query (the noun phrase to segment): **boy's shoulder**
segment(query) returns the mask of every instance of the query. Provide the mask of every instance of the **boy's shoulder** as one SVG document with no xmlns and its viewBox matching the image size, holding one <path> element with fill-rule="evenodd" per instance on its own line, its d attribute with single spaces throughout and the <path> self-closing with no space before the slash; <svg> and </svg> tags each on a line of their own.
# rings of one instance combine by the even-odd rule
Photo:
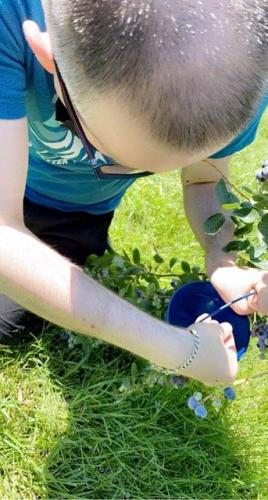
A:
<svg viewBox="0 0 268 500">
<path fill-rule="evenodd" d="M 28 6 L 29 0 L 1 0 L 0 5 L 0 12 L 1 16 L 5 16 L 9 14 L 11 12 L 19 17 L 25 10 Z"/>
<path fill-rule="evenodd" d="M 42 5 L 41 0 L 0 0 L 0 16 L 3 21 L 13 23 L 16 25 L 16 22 L 19 22 L 22 29 L 22 23 L 26 20 L 33 20 L 39 23 L 42 30 L 44 27 L 44 18 L 43 9 Z"/>
<path fill-rule="evenodd" d="M 26 115 L 26 101 L 27 91 L 33 80 L 33 75 L 40 74 L 41 70 L 38 66 L 31 50 L 26 42 L 23 30 L 23 24 L 25 20 L 35 20 L 43 31 L 44 27 L 44 15 L 41 0 L 0 0 L 0 77 L 1 81 L 0 92 L 0 119 L 15 119 L 20 118 Z M 40 78 L 37 83 L 40 87 Z"/>
</svg>

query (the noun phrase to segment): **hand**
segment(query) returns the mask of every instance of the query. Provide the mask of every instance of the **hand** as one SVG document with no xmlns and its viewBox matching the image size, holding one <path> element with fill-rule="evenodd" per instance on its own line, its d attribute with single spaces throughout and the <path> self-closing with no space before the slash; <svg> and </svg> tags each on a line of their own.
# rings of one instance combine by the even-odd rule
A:
<svg viewBox="0 0 268 500">
<path fill-rule="evenodd" d="M 232 326 L 228 323 L 219 324 L 218 322 L 209 319 L 201 323 L 196 323 L 190 327 L 197 331 L 200 336 L 200 344 L 199 351 L 196 358 L 187 368 L 183 370 L 183 375 L 196 379 L 210 386 L 225 384 L 231 384 L 234 380 L 237 374 L 238 366 L 236 350 L 232 330 Z"/>
<path fill-rule="evenodd" d="M 240 268 L 234 265 L 223 265 L 215 269 L 210 276 L 210 281 L 224 301 L 227 303 L 246 294 L 257 291 L 257 284 L 259 283 L 258 288 L 261 292 L 261 302 L 258 307 L 258 301 L 256 301 L 256 297 L 252 297 L 240 301 L 232 306 L 234 311 L 241 315 L 246 315 L 251 314 L 257 310 L 261 312 L 268 311 L 268 289 L 265 293 L 264 289 L 268 284 L 268 273 L 252 268 Z M 265 286 L 262 277 L 263 273 L 267 276 Z"/>
<path fill-rule="evenodd" d="M 258 275 L 258 279 L 257 280 L 254 284 L 254 288 L 257 293 L 257 295 L 250 300 L 249 303 L 250 308 L 255 312 L 259 312 L 263 314 L 268 315 L 268 272 L 264 271 L 260 271 Z"/>
</svg>

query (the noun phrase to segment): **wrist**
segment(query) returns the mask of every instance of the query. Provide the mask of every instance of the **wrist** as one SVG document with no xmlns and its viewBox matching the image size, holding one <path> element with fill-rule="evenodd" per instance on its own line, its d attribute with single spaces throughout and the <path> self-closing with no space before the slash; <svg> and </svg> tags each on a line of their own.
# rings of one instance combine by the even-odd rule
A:
<svg viewBox="0 0 268 500">
<path fill-rule="evenodd" d="M 194 346 L 194 341 L 193 336 L 189 334 L 189 331 L 182 328 L 178 328 L 165 322 L 159 320 L 147 314 L 125 301 L 114 296 L 114 302 L 108 311 L 108 320 L 104 326 L 106 339 L 112 343 L 137 355 L 147 360 L 154 365 L 168 369 L 176 369 L 184 363 L 191 354 Z"/>
<path fill-rule="evenodd" d="M 144 339 L 144 352 L 146 352 L 145 358 L 149 360 L 155 367 L 158 367 L 173 371 L 174 370 L 178 372 L 179 368 L 188 360 L 193 352 L 195 345 L 195 338 L 188 330 L 174 326 L 146 315 L 149 320 L 147 324 L 147 330 Z"/>
<path fill-rule="evenodd" d="M 166 367 L 163 367 L 163 361 L 161 366 L 157 366 L 153 365 L 153 367 L 167 375 L 174 375 L 183 374 L 185 369 L 186 370 L 189 368 L 195 360 L 199 353 L 200 343 L 200 339 L 199 334 L 196 329 L 190 328 L 186 331 L 188 331 L 193 340 L 193 345 L 190 354 L 188 355 L 185 354 L 185 358 L 183 362 L 178 363 L 178 356 L 176 356 L 176 362 L 174 366 L 174 361 Z M 180 352 L 182 357 L 182 348 L 179 352 Z M 188 337 L 187 341 L 190 339 Z"/>
<path fill-rule="evenodd" d="M 233 252 L 229 253 L 219 252 L 215 253 L 209 252 L 206 256 L 205 260 L 206 266 L 206 271 L 209 278 L 210 280 L 214 274 L 218 269 L 226 267 L 234 267 L 236 264 L 236 254 Z"/>
</svg>

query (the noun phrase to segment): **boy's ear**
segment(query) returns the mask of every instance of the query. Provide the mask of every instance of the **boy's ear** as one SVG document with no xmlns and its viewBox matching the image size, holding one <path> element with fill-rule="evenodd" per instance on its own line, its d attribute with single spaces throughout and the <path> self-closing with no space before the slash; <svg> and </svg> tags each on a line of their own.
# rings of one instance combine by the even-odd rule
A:
<svg viewBox="0 0 268 500">
<path fill-rule="evenodd" d="M 23 29 L 25 37 L 30 47 L 34 53 L 36 57 L 42 66 L 50 73 L 54 73 L 55 69 L 52 50 L 51 45 L 49 34 L 46 32 L 41 32 L 38 25 L 33 21 L 25 21 L 23 24 Z"/>
</svg>

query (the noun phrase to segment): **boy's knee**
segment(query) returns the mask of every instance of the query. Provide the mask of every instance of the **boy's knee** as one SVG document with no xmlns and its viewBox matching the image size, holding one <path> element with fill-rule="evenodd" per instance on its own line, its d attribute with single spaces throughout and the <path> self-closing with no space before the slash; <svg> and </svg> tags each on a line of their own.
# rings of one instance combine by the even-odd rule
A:
<svg viewBox="0 0 268 500">
<path fill-rule="evenodd" d="M 13 346 L 20 345 L 34 339 L 34 337 L 39 336 L 42 332 L 44 324 L 44 320 L 41 318 L 28 311 L 18 304 L 4 295 L 0 295 L 0 346 Z"/>
</svg>

